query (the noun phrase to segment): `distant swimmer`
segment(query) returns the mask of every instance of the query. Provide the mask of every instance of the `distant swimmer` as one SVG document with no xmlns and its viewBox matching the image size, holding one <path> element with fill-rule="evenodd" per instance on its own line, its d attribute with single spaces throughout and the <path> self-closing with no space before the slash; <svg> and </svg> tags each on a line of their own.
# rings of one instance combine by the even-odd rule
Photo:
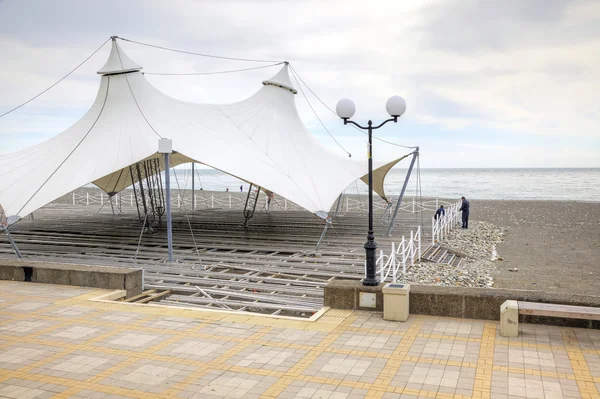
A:
<svg viewBox="0 0 600 399">
<path fill-rule="evenodd" d="M 435 214 L 434 219 L 441 219 L 441 217 L 445 215 L 445 210 L 443 205 L 442 204 L 438 210 L 437 210 Z"/>
<path fill-rule="evenodd" d="M 240 192 L 243 192 L 243 185 L 240 185 Z"/>
<path fill-rule="evenodd" d="M 459 210 L 460 211 L 462 212 L 462 228 L 468 229 L 468 221 L 470 210 L 470 205 L 468 200 L 463 196 L 462 198 L 461 196 L 462 204 Z"/>
</svg>

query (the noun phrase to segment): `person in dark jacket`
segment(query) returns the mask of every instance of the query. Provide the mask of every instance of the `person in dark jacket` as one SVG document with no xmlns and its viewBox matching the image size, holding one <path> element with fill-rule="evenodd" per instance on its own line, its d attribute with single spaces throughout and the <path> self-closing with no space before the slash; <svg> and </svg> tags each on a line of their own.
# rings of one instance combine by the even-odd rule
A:
<svg viewBox="0 0 600 399">
<path fill-rule="evenodd" d="M 445 210 L 443 205 L 441 205 L 439 209 L 438 208 L 435 214 L 434 219 L 436 219 L 436 220 L 440 218 L 444 215 L 445 215 Z"/>
<path fill-rule="evenodd" d="M 462 204 L 460 209 L 458 210 L 462 212 L 462 228 L 468 229 L 468 221 L 470 210 L 470 205 L 468 200 L 463 196 L 462 198 L 461 196 Z"/>
</svg>

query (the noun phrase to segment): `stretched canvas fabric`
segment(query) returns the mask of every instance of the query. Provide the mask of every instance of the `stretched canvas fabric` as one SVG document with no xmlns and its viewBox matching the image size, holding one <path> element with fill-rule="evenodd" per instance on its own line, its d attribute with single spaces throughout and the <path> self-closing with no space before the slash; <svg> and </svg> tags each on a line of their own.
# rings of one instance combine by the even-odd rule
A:
<svg viewBox="0 0 600 399">
<path fill-rule="evenodd" d="M 241 102 L 223 105 L 194 104 L 174 99 L 160 92 L 148 82 L 137 65 L 124 54 L 117 42 L 113 39 L 111 54 L 106 64 L 98 73 L 102 75 L 96 100 L 88 112 L 70 128 L 45 142 L 18 152 L 0 156 L 0 202 L 8 216 L 24 216 L 67 193 L 91 182 L 110 194 L 117 193 L 132 184 L 129 166 L 145 159 L 160 158 L 163 171 L 162 155 L 157 153 L 159 137 L 172 139 L 174 153 L 171 158 L 171 166 L 193 161 L 207 165 L 276 193 L 314 213 L 328 212 L 341 192 L 354 181 L 365 177 L 367 170 L 366 158 L 358 159 L 337 156 L 320 145 L 309 133 L 299 117 L 295 104 L 296 91 L 290 81 L 287 64 L 254 95 Z M 383 181 L 388 170 L 404 157 L 400 157 L 376 163 L 374 190 L 384 198 Z"/>
</svg>

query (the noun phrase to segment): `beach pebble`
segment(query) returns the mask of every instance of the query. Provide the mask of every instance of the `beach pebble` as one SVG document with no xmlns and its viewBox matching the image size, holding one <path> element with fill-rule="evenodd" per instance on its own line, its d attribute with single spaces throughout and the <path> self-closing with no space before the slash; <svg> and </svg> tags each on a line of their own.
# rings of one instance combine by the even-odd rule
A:
<svg viewBox="0 0 600 399">
<path fill-rule="evenodd" d="M 400 278 L 401 282 L 406 282 L 425 285 L 471 287 L 488 288 L 493 286 L 492 271 L 496 270 L 494 261 L 503 259 L 497 253 L 496 244 L 502 241 L 504 233 L 503 229 L 485 222 L 473 221 L 468 229 L 457 229 L 453 231 L 440 243 L 443 247 L 463 255 L 463 259 L 460 266 L 451 266 L 447 264 L 441 264 L 430 262 L 424 262 L 416 264 L 407 270 L 406 276 Z"/>
</svg>

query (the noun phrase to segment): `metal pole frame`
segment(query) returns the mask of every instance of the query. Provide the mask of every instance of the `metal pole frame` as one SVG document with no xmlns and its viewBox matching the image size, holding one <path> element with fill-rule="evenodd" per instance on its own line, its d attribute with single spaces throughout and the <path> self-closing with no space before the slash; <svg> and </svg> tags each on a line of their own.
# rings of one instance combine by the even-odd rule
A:
<svg viewBox="0 0 600 399">
<path fill-rule="evenodd" d="M 13 239 L 9 231 L 8 227 L 7 226 L 4 230 L 14 252 L 17 257 L 17 258 L 21 259 L 22 257 L 22 255 L 16 244 Z"/>
<path fill-rule="evenodd" d="M 369 119 L 368 126 L 364 127 L 348 118 L 342 118 L 345 125 L 349 123 L 363 130 L 368 130 L 368 169 L 369 201 L 369 224 L 368 228 L 367 241 L 364 245 L 366 256 L 366 275 L 363 281 L 363 286 L 377 286 L 379 282 L 376 275 L 376 254 L 377 244 L 374 239 L 373 222 L 373 206 L 372 173 L 373 169 L 372 160 L 372 131 L 380 128 L 389 122 L 397 122 L 399 116 L 392 116 L 392 118 L 388 119 L 376 126 L 372 126 L 373 122 Z"/>
<path fill-rule="evenodd" d="M 398 212 L 400 208 L 402 200 L 406 190 L 415 162 L 415 161 L 419 155 L 419 146 L 413 153 L 413 157 L 406 176 L 402 189 L 392 216 L 386 235 L 391 236 L 395 221 L 397 217 Z"/>
<path fill-rule="evenodd" d="M 195 203 L 194 199 L 195 187 L 195 174 L 194 176 L 195 166 L 194 168 L 195 163 L 193 161 L 192 164 L 192 171 L 191 169 L 192 177 L 192 201 L 191 208 L 193 213 L 195 210 Z"/>
<path fill-rule="evenodd" d="M 173 254 L 172 231 L 172 217 L 171 213 L 170 178 L 170 167 L 169 153 L 164 153 L 165 172 L 166 194 L 166 202 L 167 224 L 168 253 L 168 261 L 171 262 L 173 261 Z"/>
</svg>

